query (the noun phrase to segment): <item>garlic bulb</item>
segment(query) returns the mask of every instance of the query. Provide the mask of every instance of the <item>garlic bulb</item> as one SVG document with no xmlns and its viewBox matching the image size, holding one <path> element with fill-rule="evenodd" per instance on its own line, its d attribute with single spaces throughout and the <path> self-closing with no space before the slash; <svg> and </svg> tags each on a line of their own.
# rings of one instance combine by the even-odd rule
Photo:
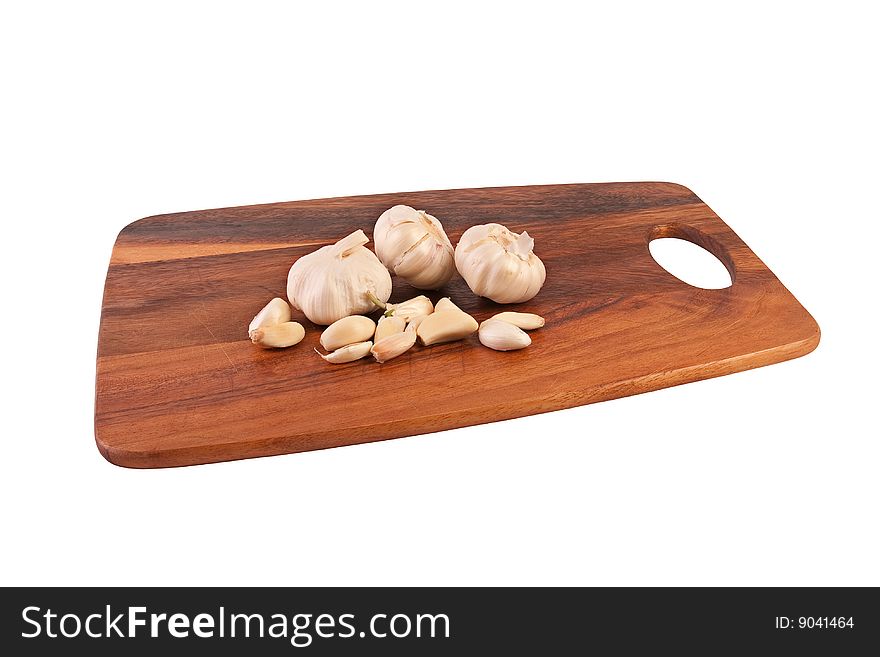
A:
<svg viewBox="0 0 880 657">
<path fill-rule="evenodd" d="M 418 211 L 406 205 L 396 205 L 382 213 L 374 227 L 374 239 L 377 256 L 388 269 L 414 287 L 421 289 L 438 289 L 447 283 L 455 273 L 454 249 L 441 224 L 437 219 L 424 211 Z"/>
<path fill-rule="evenodd" d="M 390 296 L 392 284 L 389 272 L 371 251 L 363 246 L 369 241 L 363 230 L 358 230 L 334 244 L 323 247 L 298 259 L 292 266 L 288 274 L 287 295 L 294 308 L 301 309 L 309 320 L 319 325 L 328 325 L 346 316 L 367 313 L 375 309 L 373 298 L 384 304 Z"/>
<path fill-rule="evenodd" d="M 458 270 L 472 291 L 479 296 L 486 297 L 498 303 L 517 303 L 527 301 L 536 295 L 545 281 L 546 271 L 543 263 L 533 252 L 534 240 L 525 232 L 518 235 L 499 224 L 492 223 L 472 227 L 465 231 L 455 249 L 455 263 Z"/>
</svg>

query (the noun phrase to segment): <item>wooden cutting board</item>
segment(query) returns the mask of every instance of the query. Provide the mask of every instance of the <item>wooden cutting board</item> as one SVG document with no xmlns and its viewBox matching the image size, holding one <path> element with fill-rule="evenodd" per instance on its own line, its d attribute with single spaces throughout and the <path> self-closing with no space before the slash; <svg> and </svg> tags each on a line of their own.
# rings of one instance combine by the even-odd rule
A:
<svg viewBox="0 0 880 657">
<path fill-rule="evenodd" d="M 573 407 L 758 367 L 804 355 L 816 347 L 820 333 L 816 322 L 742 240 L 690 190 L 677 184 L 652 182 L 465 189 L 313 200 L 162 215 L 135 221 L 121 232 L 114 247 L 104 292 L 97 361 L 95 427 L 98 449 L 112 463 L 133 468 L 177 466 L 311 450 L 426 433 Z M 369 359 L 333 367 L 314 354 L 321 331 L 295 310 L 293 317 L 307 327 L 305 340 L 291 349 L 267 351 L 250 344 L 246 328 L 253 315 L 273 296 L 285 296 L 287 270 L 296 259 L 361 227 L 369 234 L 380 212 L 399 202 L 427 210 L 440 219 L 454 244 L 468 226 L 497 221 L 518 232 L 527 228 L 547 269 L 547 282 L 537 298 L 520 306 L 503 306 L 475 297 L 458 275 L 433 300 L 446 296 L 481 321 L 502 309 L 535 312 L 547 318 L 546 328 L 532 333 L 533 344 L 523 351 L 499 353 L 480 346 L 475 335 L 461 342 L 415 349 L 383 365 Z M 689 286 L 665 271 L 650 256 L 648 242 L 657 237 L 681 237 L 707 248 L 726 265 L 735 283 L 727 289 L 707 290 Z M 419 294 L 395 278 L 392 302 Z"/>
</svg>

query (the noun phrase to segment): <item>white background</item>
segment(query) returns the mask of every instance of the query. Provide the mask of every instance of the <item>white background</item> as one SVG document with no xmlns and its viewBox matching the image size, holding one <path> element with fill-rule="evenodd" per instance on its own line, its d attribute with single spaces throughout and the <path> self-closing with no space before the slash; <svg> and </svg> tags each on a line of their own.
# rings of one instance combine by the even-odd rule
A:
<svg viewBox="0 0 880 657">
<path fill-rule="evenodd" d="M 880 585 L 876 313 L 878 128 L 876 23 L 855 3 L 738 3 L 725 12 L 710 4 L 546 3 L 368 3 L 62 2 L 4 3 L 0 18 L 0 194 L 2 198 L 3 371 L 0 580 L 4 584 L 309 584 Z M 134 218 L 165 212 L 344 195 L 458 187 L 628 180 L 671 180 L 690 187 L 743 237 L 817 319 L 824 334 L 817 352 L 789 363 L 626 399 L 498 424 L 357 447 L 191 468 L 139 472 L 111 466 L 95 450 L 92 431 L 95 352 L 104 277 L 116 233 Z"/>
</svg>

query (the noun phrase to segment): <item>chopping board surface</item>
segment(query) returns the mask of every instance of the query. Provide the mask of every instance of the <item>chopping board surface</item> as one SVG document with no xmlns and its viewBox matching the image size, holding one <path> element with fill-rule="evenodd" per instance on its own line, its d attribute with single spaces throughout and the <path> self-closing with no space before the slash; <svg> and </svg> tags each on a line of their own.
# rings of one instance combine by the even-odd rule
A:
<svg viewBox="0 0 880 657">
<path fill-rule="evenodd" d="M 671 183 L 615 183 L 449 190 L 315 200 L 189 212 L 145 218 L 124 228 L 115 243 L 105 286 L 97 360 L 95 426 L 98 449 L 112 463 L 132 467 L 167 467 L 304 451 L 431 432 L 556 410 L 653 390 L 779 362 L 809 353 L 819 342 L 819 328 L 810 315 L 736 234 L 687 188 Z M 468 226 L 496 221 L 517 232 L 528 230 L 547 269 L 547 282 L 538 296 L 525 304 L 502 306 L 474 296 L 458 275 L 431 299 L 447 296 L 480 321 L 503 309 L 534 312 L 546 317 L 546 327 L 532 333 L 531 347 L 501 354 L 480 345 L 475 334 L 462 342 L 414 349 L 382 365 L 370 358 L 344 365 L 327 365 L 314 351 L 321 331 L 296 310 L 293 317 L 307 328 L 302 343 L 286 350 L 261 350 L 248 340 L 247 325 L 256 312 L 274 296 L 285 297 L 287 270 L 296 259 L 361 227 L 370 237 L 378 214 L 398 202 L 426 210 L 440 219 L 454 245 Z M 657 237 L 678 237 L 697 243 L 716 255 L 729 269 L 734 283 L 728 289 L 708 290 L 689 286 L 662 269 L 649 254 L 648 243 Z M 420 294 L 395 277 L 391 302 Z"/>
</svg>

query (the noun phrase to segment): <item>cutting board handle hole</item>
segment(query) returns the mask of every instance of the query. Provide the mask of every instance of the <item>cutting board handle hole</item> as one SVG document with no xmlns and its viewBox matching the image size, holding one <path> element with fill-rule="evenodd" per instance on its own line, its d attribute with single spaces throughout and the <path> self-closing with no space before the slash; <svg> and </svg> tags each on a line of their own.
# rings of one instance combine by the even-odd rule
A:
<svg viewBox="0 0 880 657">
<path fill-rule="evenodd" d="M 689 285 L 703 289 L 722 289 L 730 287 L 735 279 L 735 268 L 727 250 L 713 238 L 692 227 L 675 224 L 654 227 L 649 236 L 648 249 L 655 262 L 667 272 L 678 279 Z"/>
</svg>

